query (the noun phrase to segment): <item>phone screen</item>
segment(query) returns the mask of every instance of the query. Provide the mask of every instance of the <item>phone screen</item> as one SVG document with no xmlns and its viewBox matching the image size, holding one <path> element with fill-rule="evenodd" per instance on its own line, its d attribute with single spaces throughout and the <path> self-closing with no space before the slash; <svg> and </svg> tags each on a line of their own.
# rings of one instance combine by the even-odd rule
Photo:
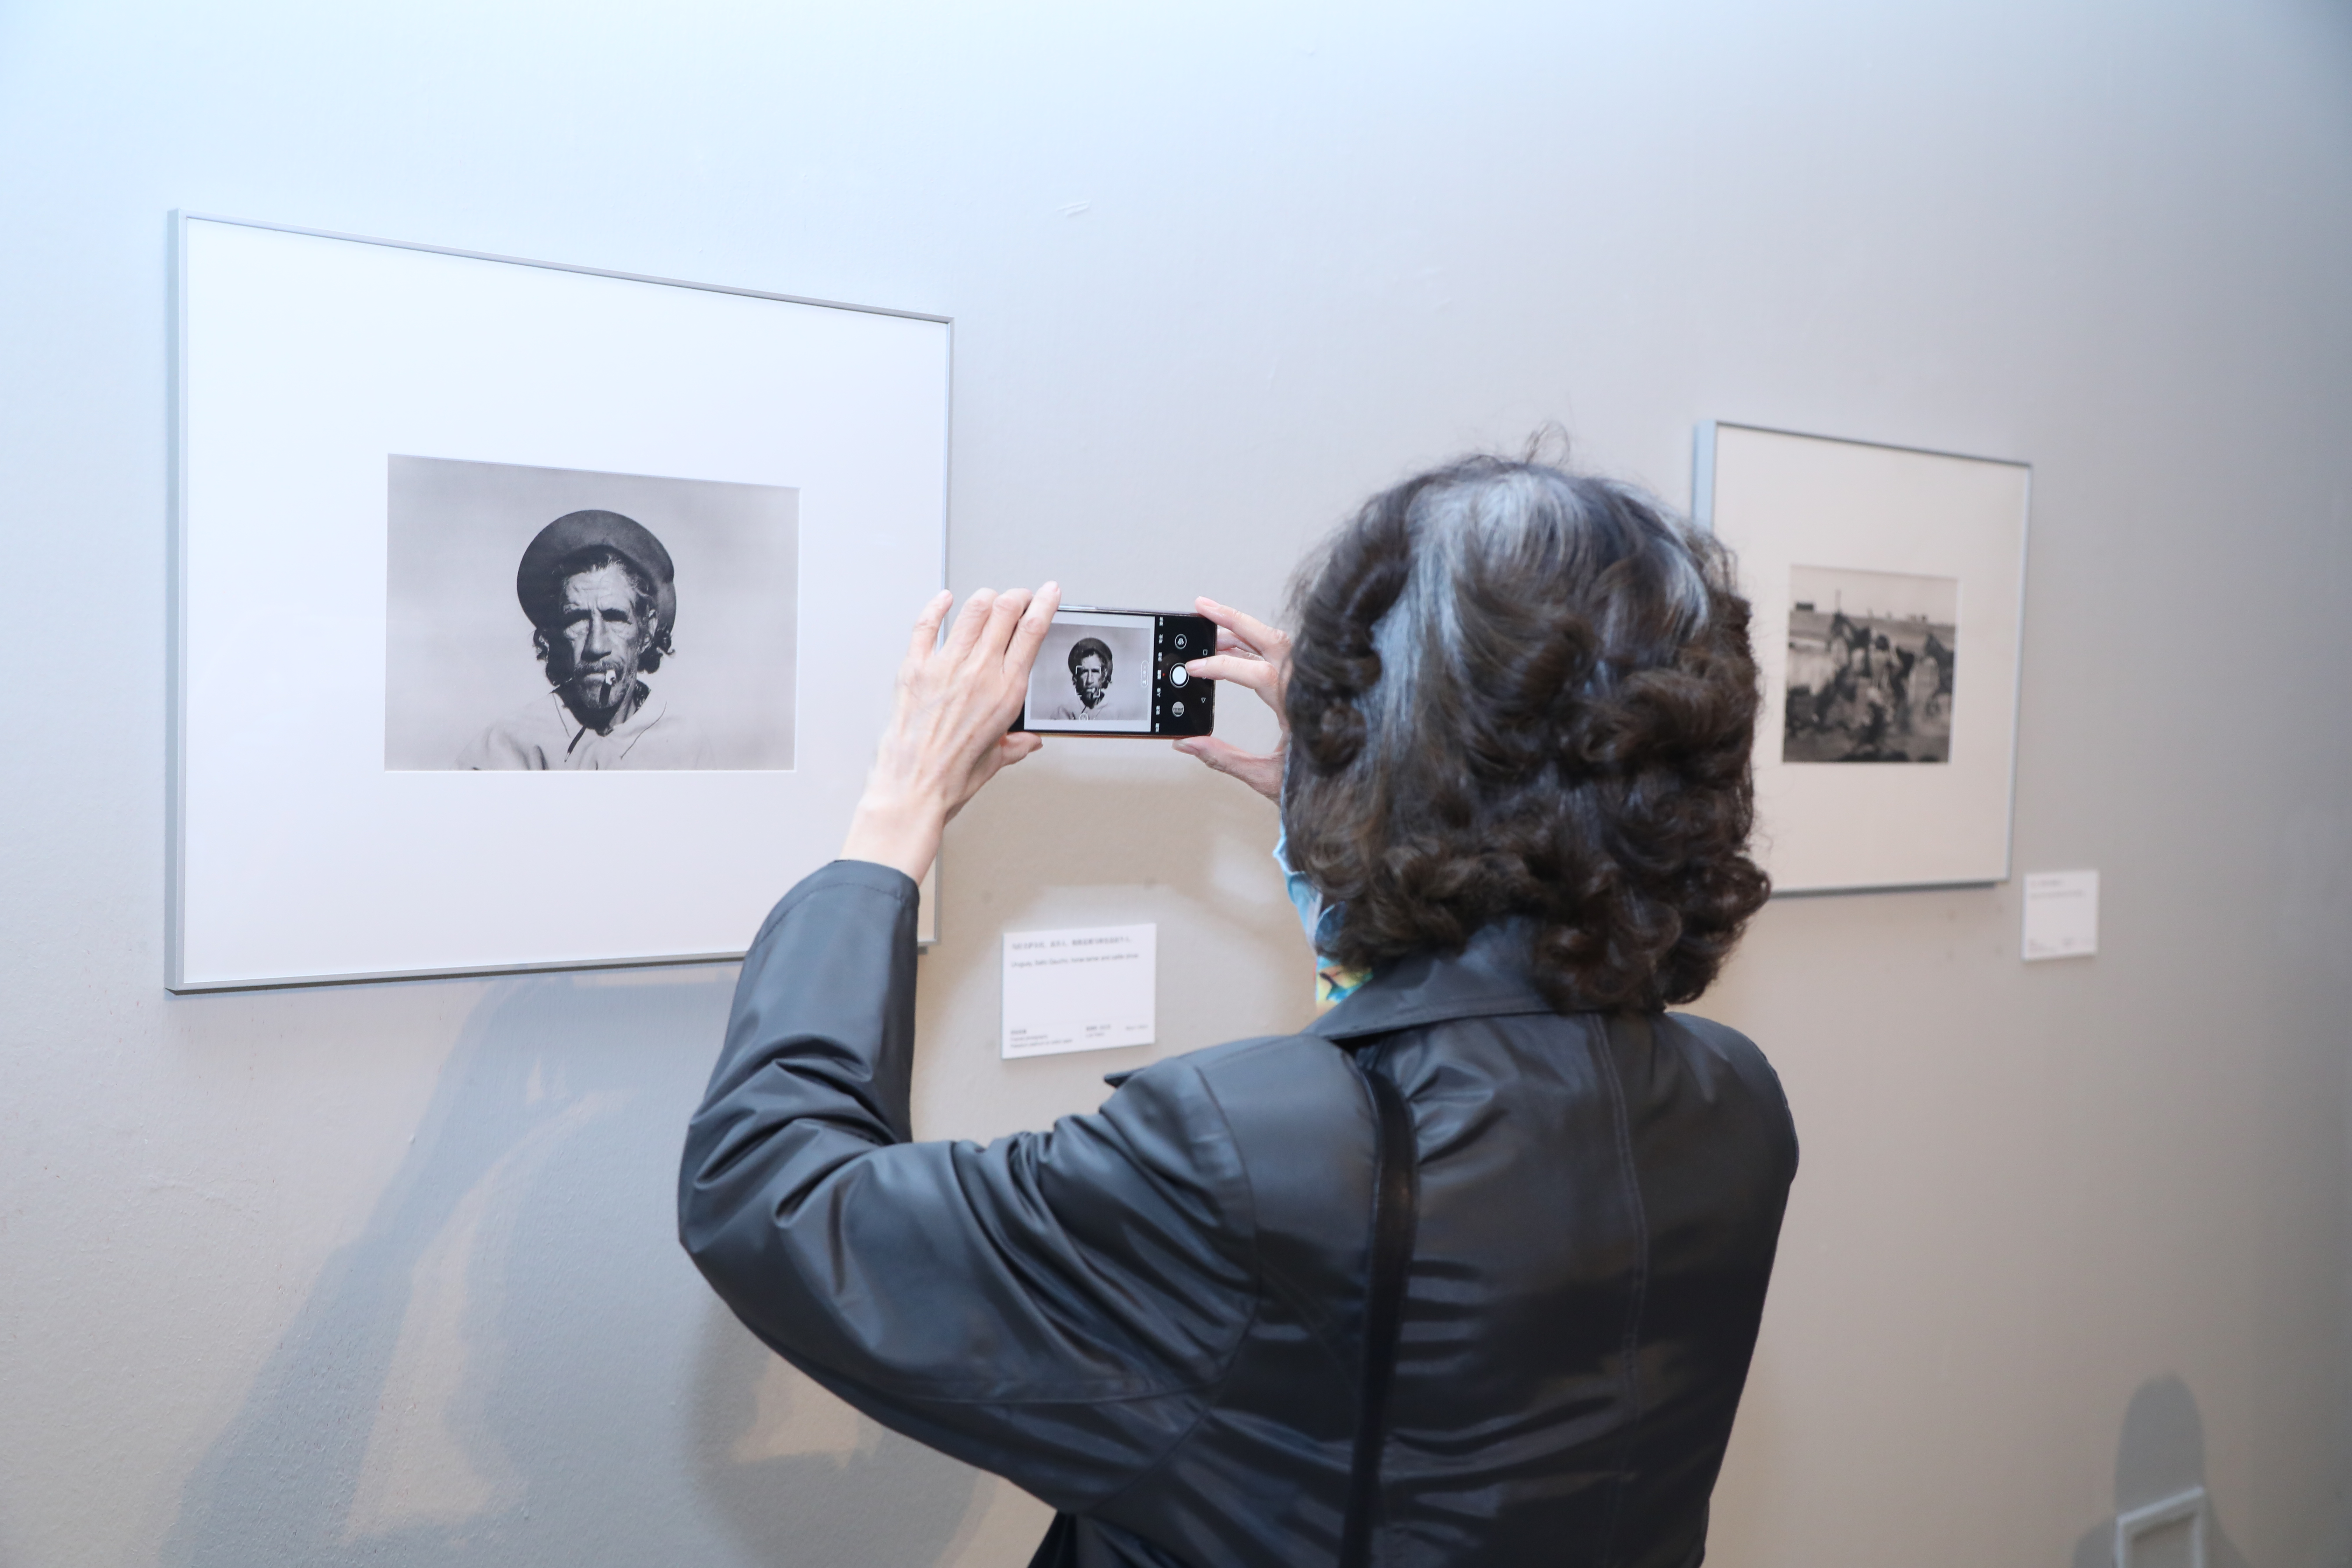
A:
<svg viewBox="0 0 2352 1568">
<path fill-rule="evenodd" d="M 1024 713 L 1013 728 L 1041 733 L 1150 737 L 1206 735 L 1213 729 L 1214 684 L 1192 679 L 1182 664 L 1215 651 L 1215 624 L 1196 615 L 1065 605 L 1048 630 L 1030 678 Z"/>
</svg>

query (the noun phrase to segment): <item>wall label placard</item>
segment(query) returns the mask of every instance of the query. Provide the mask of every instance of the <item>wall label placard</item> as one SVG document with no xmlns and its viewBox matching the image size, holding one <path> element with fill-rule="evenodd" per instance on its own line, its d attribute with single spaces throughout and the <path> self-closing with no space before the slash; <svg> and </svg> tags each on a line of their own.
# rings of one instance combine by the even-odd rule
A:
<svg viewBox="0 0 2352 1568">
<path fill-rule="evenodd" d="M 2099 874 L 2095 870 L 2029 874 L 2025 879 L 2021 951 L 2022 960 L 2032 961 L 2095 955 L 2098 946 Z"/>
<path fill-rule="evenodd" d="M 1007 1058 L 1154 1044 L 1156 1010 L 1156 924 L 1125 926 L 1005 933 L 1003 943 L 1002 1057 Z"/>
</svg>

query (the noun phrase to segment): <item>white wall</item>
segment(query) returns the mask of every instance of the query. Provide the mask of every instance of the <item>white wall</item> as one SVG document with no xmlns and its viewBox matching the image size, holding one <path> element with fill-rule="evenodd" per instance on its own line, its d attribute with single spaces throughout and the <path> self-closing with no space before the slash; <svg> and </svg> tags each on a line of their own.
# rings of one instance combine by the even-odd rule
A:
<svg viewBox="0 0 2352 1568">
<path fill-rule="evenodd" d="M 1806 1147 L 1764 1342 L 1717 1515 L 1717 1563 L 2091 1565 L 2113 1510 L 2185 1479 L 2212 1487 L 2227 1565 L 2340 1565 L 2352 1541 L 2352 1242 L 2347 1152 L 2352 813 L 2343 616 L 2352 532 L 2352 18 L 2315 0 L 1216 6 L 607 4 L 0 4 L 0 498 L 16 656 L 0 779 L 0 1564 L 1021 1563 L 1043 1521 L 1034 1504 L 864 1425 L 769 1363 L 710 1301 L 670 1240 L 673 1151 L 714 1048 L 731 976 L 719 969 L 174 998 L 162 992 L 166 214 L 173 206 L 949 313 L 959 319 L 953 574 L 961 587 L 1059 575 L 1080 598 L 1272 604 L 1296 551 L 1362 494 L 1424 461 L 1559 421 L 1591 462 L 1685 499 L 1691 426 L 1712 416 L 2032 460 L 2036 481 L 2018 808 L 2019 867 L 2104 871 L 2106 950 L 2095 961 L 2021 967 L 2014 888 L 1776 903 L 1706 1009 L 1755 1034 L 1782 1067 Z M 1158 919 L 1167 1050 L 1299 1020 L 1305 956 L 1265 863 L 1267 811 L 1157 749 L 1059 743 L 979 802 L 950 839 L 943 948 L 924 962 L 924 1130 L 985 1136 L 1094 1102 L 1106 1059 L 994 1060 L 994 932 L 1062 920 Z"/>
</svg>

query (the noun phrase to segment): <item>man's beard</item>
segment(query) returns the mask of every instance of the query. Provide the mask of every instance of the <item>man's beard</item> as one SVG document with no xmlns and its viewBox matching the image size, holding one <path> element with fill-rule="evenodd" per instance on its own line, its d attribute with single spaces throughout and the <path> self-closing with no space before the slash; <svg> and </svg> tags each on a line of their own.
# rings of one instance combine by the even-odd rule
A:
<svg viewBox="0 0 2352 1568">
<path fill-rule="evenodd" d="M 600 713 L 611 712 L 627 701 L 635 684 L 635 670 L 634 661 L 607 658 L 574 669 L 557 688 L 576 709 Z"/>
</svg>

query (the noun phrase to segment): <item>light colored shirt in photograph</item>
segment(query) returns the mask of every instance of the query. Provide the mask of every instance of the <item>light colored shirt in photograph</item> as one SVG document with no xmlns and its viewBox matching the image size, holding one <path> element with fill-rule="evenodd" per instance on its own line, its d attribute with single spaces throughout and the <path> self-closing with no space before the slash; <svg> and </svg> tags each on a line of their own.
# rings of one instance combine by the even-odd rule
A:
<svg viewBox="0 0 2352 1568">
<path fill-rule="evenodd" d="M 631 717 L 602 735 L 582 725 L 559 696 L 551 691 L 510 716 L 491 725 L 458 756 L 457 766 L 471 770 L 578 771 L 620 769 L 657 770 L 696 769 L 705 765 L 702 737 L 690 722 L 670 712 L 664 699 L 649 691 Z"/>
<path fill-rule="evenodd" d="M 1074 689 L 1066 689 L 1035 718 L 1035 721 L 1051 723 L 1077 722 L 1134 722 L 1145 719 L 1145 700 L 1133 682 L 1123 687 L 1114 683 L 1095 708 L 1087 709 Z"/>
<path fill-rule="evenodd" d="M 1073 697 L 1050 707 L 1042 717 L 1045 721 L 1055 722 L 1117 721 L 1132 721 L 1141 716 L 1138 713 L 1124 710 L 1133 705 L 1122 705 L 1108 700 L 1090 710 L 1076 698 Z"/>
</svg>

